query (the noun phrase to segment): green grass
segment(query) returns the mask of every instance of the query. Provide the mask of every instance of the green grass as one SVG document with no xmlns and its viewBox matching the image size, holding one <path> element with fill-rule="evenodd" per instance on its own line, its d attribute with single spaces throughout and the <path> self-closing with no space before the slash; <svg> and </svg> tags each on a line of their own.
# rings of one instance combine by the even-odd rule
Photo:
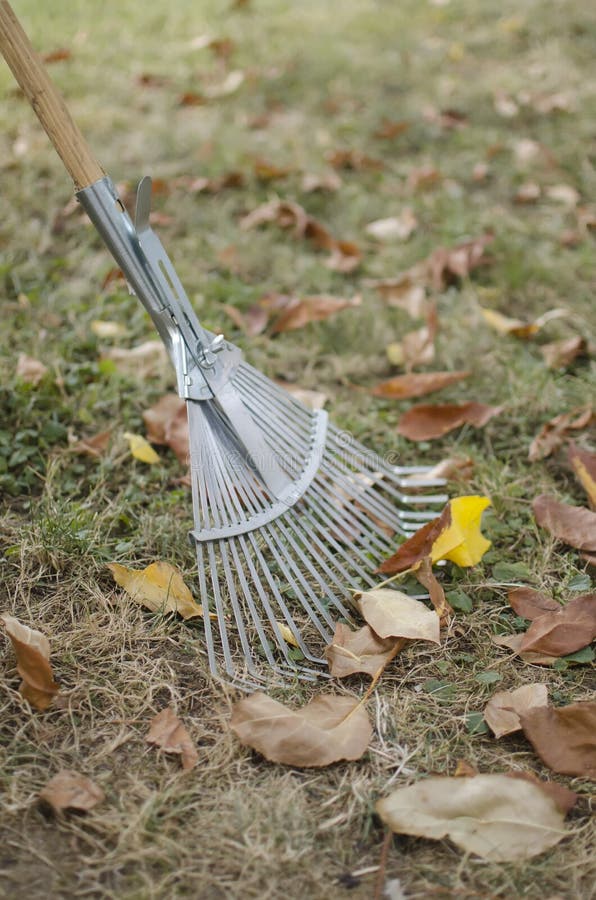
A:
<svg viewBox="0 0 596 900">
<path fill-rule="evenodd" d="M 493 547 L 479 568 L 448 571 L 445 586 L 473 598 L 473 612 L 459 614 L 440 649 L 414 645 L 396 658 L 369 704 L 378 729 L 364 760 L 312 773 L 266 764 L 237 745 L 226 725 L 232 695 L 210 679 L 199 625 L 155 618 L 121 600 L 104 565 L 110 561 L 144 564 L 161 557 L 181 566 L 193 587 L 193 559 L 184 537 L 191 521 L 191 496 L 174 482 L 182 473 L 172 454 L 152 469 L 130 460 L 122 433 L 143 431 L 142 412 L 174 384 L 168 375 L 141 380 L 119 374 L 100 360 L 112 342 L 98 339 L 90 328 L 94 319 L 120 322 L 128 331 L 118 344 L 131 347 L 155 336 L 141 306 L 119 286 L 100 287 L 112 264 L 93 232 L 76 213 L 56 228 L 56 218 L 72 196 L 68 177 L 4 66 L 0 71 L 0 161 L 3 207 L 0 229 L 0 489 L 3 500 L 0 570 L 3 607 L 48 635 L 66 703 L 47 714 L 33 713 L 19 699 L 11 648 L 3 644 L 0 742 L 4 896 L 181 897 L 372 897 L 383 834 L 372 808 L 398 766 L 406 764 L 393 785 L 430 772 L 451 773 L 460 758 L 489 773 L 517 767 L 549 776 L 522 738 L 469 733 L 468 714 L 480 712 L 494 688 L 474 678 L 489 668 L 500 674 L 499 690 L 542 679 L 557 704 L 587 698 L 594 681 L 588 665 L 549 670 L 525 667 L 490 645 L 489 634 L 521 627 L 507 608 L 504 563 L 522 565 L 523 581 L 564 597 L 585 567 L 578 554 L 553 543 L 533 522 L 530 500 L 545 489 L 575 503 L 585 503 L 560 454 L 540 464 L 527 462 L 529 442 L 548 418 L 590 401 L 594 394 L 594 361 L 582 359 L 563 372 L 546 370 L 539 344 L 576 333 L 594 341 L 595 242 L 588 231 L 573 249 L 560 245 L 562 231 L 576 227 L 576 212 L 545 196 L 548 186 L 570 184 L 590 209 L 596 186 L 593 143 L 596 102 L 594 17 L 587 3 L 400 2 L 348 0 L 338 5 L 255 0 L 244 9 L 208 1 L 143 6 L 129 0 L 110 6 L 91 0 L 49 6 L 14 0 L 17 11 L 40 50 L 69 47 L 73 56 L 50 70 L 95 152 L 116 182 L 245 172 L 245 186 L 212 196 L 176 189 L 155 198 L 155 207 L 173 220 L 159 232 L 205 325 L 225 331 L 265 373 L 327 392 L 333 419 L 369 444 L 410 464 L 462 453 L 475 461 L 474 481 L 457 490 L 490 494 L 494 510 L 485 522 Z M 418 446 L 396 436 L 396 421 L 409 404 L 372 400 L 364 389 L 393 373 L 384 347 L 415 326 L 403 311 L 385 307 L 367 280 L 395 276 L 440 246 L 453 244 L 493 230 L 492 264 L 437 296 L 440 326 L 434 369 L 469 368 L 474 374 L 436 399 L 504 404 L 505 412 L 479 431 L 468 429 Z M 582 794 L 569 822 L 574 834 L 547 854 L 520 865 L 485 864 L 464 857 L 448 844 L 395 837 L 386 876 L 400 878 L 408 897 L 589 897 L 591 893 L 587 781 L 553 776 Z M 221 311 L 225 302 L 245 309 L 269 291 L 363 296 L 363 305 L 301 331 L 247 340 Z M 323 254 L 274 226 L 243 232 L 241 217 L 274 194 L 299 202 L 338 237 L 356 241 L 365 252 L 362 267 L 347 276 L 329 271 Z M 108 800 L 87 817 L 47 821 L 35 804 L 36 793 L 59 766 L 79 769 L 102 784 Z M 149 718 L 172 699 L 199 746 L 200 766 L 187 777 L 143 742 Z M 348 147 L 384 161 L 383 171 L 344 172 L 338 193 L 301 194 L 302 172 L 327 172 L 326 154 Z M 480 304 L 527 320 L 557 306 L 568 311 L 531 342 L 497 336 L 482 321 Z M 370 220 L 397 214 L 408 205 L 421 223 L 407 243 L 378 245 L 363 232 Z M 229 68 L 246 72 L 238 92 L 202 106 L 180 108 L 179 96 L 222 81 Z M 67 437 L 92 434 L 113 427 L 112 448 L 99 462 L 72 454 Z M 14 375 L 20 352 L 40 359 L 50 371 L 35 389 Z M 445 131 L 424 116 L 428 107 L 461 109 L 469 118 L 465 128 Z M 236 42 L 227 63 L 190 43 L 205 32 Z M 445 180 L 427 191 L 412 192 L 407 176 L 425 163 L 437 166 Z M 296 171 L 283 180 L 263 185 L 252 173 L 257 156 Z M 388 142 L 373 136 L 384 118 L 412 122 L 408 132 Z M 513 194 L 528 179 L 541 184 L 544 196 L 533 206 L 516 205 Z M 520 112 L 509 120 L 495 111 L 494 96 L 501 92 L 517 100 Z M 519 160 L 514 147 L 529 138 L 547 149 L 529 164 Z M 554 93 L 570 98 L 569 110 L 540 113 L 535 104 Z M 478 161 L 490 165 L 487 181 L 476 183 L 471 174 Z M 164 79 L 160 87 L 139 87 L 144 72 Z M 311 688 L 290 689 L 287 702 L 307 700 Z M 234 247 L 233 269 L 220 255 Z"/>
</svg>

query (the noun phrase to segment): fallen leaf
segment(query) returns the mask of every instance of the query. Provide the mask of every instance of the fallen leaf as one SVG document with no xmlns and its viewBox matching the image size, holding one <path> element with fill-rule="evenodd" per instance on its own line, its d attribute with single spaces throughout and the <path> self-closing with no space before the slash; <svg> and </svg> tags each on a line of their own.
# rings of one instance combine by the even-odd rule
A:
<svg viewBox="0 0 596 900">
<path fill-rule="evenodd" d="M 330 255 L 325 262 L 325 266 L 332 271 L 337 271 L 345 274 L 353 271 L 360 265 L 362 258 L 362 253 L 354 242 L 338 240 L 333 242 Z"/>
<path fill-rule="evenodd" d="M 468 377 L 471 373 L 467 371 L 456 371 L 452 372 L 436 372 L 400 375 L 380 383 L 372 389 L 371 393 L 375 396 L 390 399 L 407 399 L 420 396 L 443 389 Z"/>
<path fill-rule="evenodd" d="M 469 424 L 475 427 L 482 427 L 492 418 L 502 412 L 503 407 L 495 407 L 473 402 L 461 404 L 430 405 L 422 404 L 413 407 L 400 418 L 397 429 L 398 433 L 411 440 L 428 440 L 440 437 L 465 424 Z"/>
<path fill-rule="evenodd" d="M 429 107 L 424 113 L 424 117 L 427 121 L 437 125 L 444 130 L 453 130 L 463 128 L 468 122 L 468 116 L 462 111 L 452 108 L 447 108 L 442 110 L 438 110 L 433 107 Z"/>
<path fill-rule="evenodd" d="M 131 455 L 136 459 L 150 465 L 161 462 L 159 456 L 143 436 L 129 432 L 125 432 L 123 436 L 127 439 Z"/>
<path fill-rule="evenodd" d="M 536 706 L 546 706 L 548 702 L 548 689 L 546 685 L 541 683 L 528 683 L 512 691 L 497 691 L 490 699 L 485 707 L 483 714 L 485 720 L 497 739 L 505 735 L 521 730 L 520 716 Z"/>
<path fill-rule="evenodd" d="M 150 729 L 146 737 L 147 742 L 158 747 L 167 753 L 181 754 L 182 769 L 186 771 L 192 769 L 197 764 L 199 757 L 195 746 L 186 728 L 170 706 L 166 707 L 151 720 Z"/>
<path fill-rule="evenodd" d="M 535 590 L 525 587 L 510 589 L 508 593 L 508 599 L 511 606 L 518 616 L 532 621 L 548 612 L 558 611 L 562 608 L 555 600 Z"/>
<path fill-rule="evenodd" d="M 52 64 L 58 62 L 67 60 L 71 58 L 72 52 L 67 48 L 59 48 L 44 54 L 43 54 L 41 58 L 46 65 Z"/>
<path fill-rule="evenodd" d="M 568 460 L 577 478 L 583 487 L 587 495 L 589 503 L 592 509 L 596 509 L 596 454 L 578 447 L 575 443 L 571 442 L 568 448 Z"/>
<path fill-rule="evenodd" d="M 436 167 L 431 164 L 426 164 L 411 170 L 408 176 L 407 183 L 409 188 L 414 191 L 425 190 L 436 186 L 444 179 L 441 173 Z"/>
<path fill-rule="evenodd" d="M 382 588 L 355 595 L 361 614 L 377 635 L 382 638 L 395 637 L 424 640 L 440 644 L 440 620 L 436 612 L 429 609 L 424 603 L 396 590 Z"/>
<path fill-rule="evenodd" d="M 105 291 L 110 285 L 122 285 L 126 280 L 123 272 L 119 267 L 113 266 L 108 270 L 101 283 L 101 289 Z M 92 329 L 95 324 L 96 323 L 92 323 Z M 152 183 L 152 191 L 154 189 Z M 100 336 L 103 336 L 96 331 Z"/>
<path fill-rule="evenodd" d="M 345 309 L 361 305 L 361 297 L 357 295 L 351 298 L 340 298 L 329 295 L 319 295 L 300 298 L 290 298 L 291 302 L 276 317 L 270 330 L 272 335 L 301 328 L 313 322 L 324 320 Z"/>
<path fill-rule="evenodd" d="M 186 91 L 181 94 L 178 99 L 178 105 L 184 107 L 191 107 L 204 105 L 208 102 L 206 95 L 193 91 Z"/>
<path fill-rule="evenodd" d="M 23 353 L 20 353 L 17 361 L 16 374 L 23 382 L 36 386 L 41 381 L 48 370 L 46 366 L 38 360 Z"/>
<path fill-rule="evenodd" d="M 90 437 L 77 440 L 72 444 L 70 449 L 74 452 L 79 454 L 91 456 L 97 458 L 102 456 L 106 451 L 110 441 L 112 433 L 112 428 L 100 432 Z"/>
<path fill-rule="evenodd" d="M 560 340 L 541 345 L 540 350 L 549 369 L 562 369 L 568 366 L 579 357 L 585 355 L 588 350 L 587 341 L 583 338 L 577 335 L 570 338 Z"/>
<path fill-rule="evenodd" d="M 531 204 L 536 202 L 541 196 L 541 188 L 536 182 L 525 182 L 519 186 L 514 196 L 514 201 L 519 204 Z"/>
<path fill-rule="evenodd" d="M 261 181 L 267 182 L 284 178 L 293 172 L 292 167 L 283 166 L 279 166 L 264 159 L 259 158 L 254 161 L 253 168 L 256 177 Z"/>
<path fill-rule="evenodd" d="M 478 183 L 484 182 L 488 177 L 490 173 L 490 169 L 487 163 L 480 161 L 474 164 L 472 171 L 472 180 Z"/>
<path fill-rule="evenodd" d="M 203 616 L 203 607 L 196 603 L 179 570 L 168 562 L 158 561 L 141 570 L 135 570 L 116 563 L 111 563 L 107 565 L 116 581 L 134 601 L 153 611 L 162 613 L 177 612 L 185 619 Z"/>
<path fill-rule="evenodd" d="M 382 819 L 395 832 L 435 839 L 448 837 L 463 850 L 496 862 L 526 859 L 543 852 L 556 844 L 566 836 L 562 815 L 555 801 L 538 786 L 529 782 L 510 778 L 505 774 L 490 774 L 467 778 L 432 776 L 408 787 L 399 788 L 377 803 L 376 809 Z"/>
<path fill-rule="evenodd" d="M 591 406 L 586 408 L 577 408 L 567 413 L 563 413 L 548 421 L 532 441 L 529 449 L 528 458 L 533 462 L 548 457 L 564 443 L 570 430 L 581 430 L 589 425 L 593 418 L 593 411 Z"/>
<path fill-rule="evenodd" d="M 165 445 L 171 448 L 181 464 L 188 464 L 190 455 L 188 420 L 185 400 L 173 393 L 165 395 L 147 410 L 143 412 L 143 419 L 147 432 L 148 440 L 152 443 Z"/>
<path fill-rule="evenodd" d="M 438 325 L 436 303 L 428 303 L 426 310 L 426 325 L 404 335 L 401 342 L 401 351 L 403 359 L 403 363 L 408 371 L 417 366 L 431 363 L 435 354 L 435 342 Z"/>
<path fill-rule="evenodd" d="M 414 568 L 422 559 L 431 556 L 433 546 L 438 537 L 452 522 L 450 504 L 447 504 L 439 516 L 424 525 L 411 537 L 402 544 L 394 554 L 380 565 L 378 571 L 385 574 L 393 575 Z"/>
<path fill-rule="evenodd" d="M 374 678 L 383 670 L 388 663 L 404 645 L 406 641 L 393 638 L 380 638 L 367 624 L 356 631 L 351 630 L 348 625 L 338 622 L 336 626 L 331 644 L 326 647 L 324 652 L 329 666 L 330 674 L 335 677 L 342 678 L 355 673 L 365 673 Z"/>
<path fill-rule="evenodd" d="M 431 602 L 440 620 L 440 624 L 443 626 L 447 624 L 454 613 L 453 609 L 446 599 L 445 593 L 443 588 L 432 571 L 432 563 L 429 556 L 421 561 L 420 565 L 416 567 L 414 574 L 416 578 L 428 591 Z"/>
<path fill-rule="evenodd" d="M 469 567 L 477 564 L 492 544 L 482 534 L 480 529 L 482 514 L 491 502 L 488 497 L 477 495 L 465 495 L 451 500 L 448 505 L 450 512 L 450 521 L 445 529 L 440 532 L 432 546 L 430 556 L 433 564 L 444 559 L 451 561 L 461 567 Z"/>
<path fill-rule="evenodd" d="M 546 195 L 549 199 L 563 204 L 570 207 L 574 207 L 580 202 L 580 195 L 578 191 L 570 185 L 564 184 L 550 186 L 546 190 Z"/>
<path fill-rule="evenodd" d="M 596 551 L 596 513 L 582 507 L 577 507 L 559 502 L 556 498 L 543 494 L 533 500 L 532 507 L 537 523 L 557 539 L 575 548 L 592 552 Z"/>
<path fill-rule="evenodd" d="M 333 151 L 326 155 L 327 160 L 334 168 L 339 169 L 358 171 L 367 170 L 380 170 L 385 167 L 383 161 L 374 158 L 354 149 Z"/>
<path fill-rule="evenodd" d="M 513 118 L 519 113 L 519 107 L 513 99 L 499 90 L 494 97 L 494 108 L 497 113 L 504 118 Z"/>
<path fill-rule="evenodd" d="M 294 647 L 299 647 L 298 641 L 295 635 L 288 625 L 280 621 L 276 621 L 277 627 L 284 641 L 288 644 Z"/>
<path fill-rule="evenodd" d="M 256 304 L 252 305 L 244 312 L 235 307 L 225 304 L 222 309 L 242 331 L 249 336 L 255 336 L 262 333 L 265 329 L 267 325 L 269 317 L 265 309 Z"/>
<path fill-rule="evenodd" d="M 474 777 L 479 774 L 479 770 L 474 767 L 466 760 L 461 759 L 457 761 L 456 769 L 453 774 L 453 777 Z"/>
<path fill-rule="evenodd" d="M 191 194 L 200 193 L 219 194 L 223 189 L 234 188 L 240 188 L 244 186 L 245 178 L 242 172 L 233 170 L 218 176 L 212 177 L 208 177 L 202 176 L 189 181 L 185 180 L 179 184 L 184 188 L 185 192 Z"/>
<path fill-rule="evenodd" d="M 528 339 L 539 331 L 539 326 L 535 323 L 526 323 L 521 320 L 510 318 L 502 314 L 495 310 L 480 307 L 481 312 L 486 322 L 496 331 L 500 334 L 507 335 L 512 335 L 519 338 Z"/>
<path fill-rule="evenodd" d="M 44 710 L 50 706 L 54 697 L 59 691 L 59 687 L 54 679 L 50 659 L 50 645 L 48 639 L 40 632 L 22 624 L 19 620 L 6 613 L 0 615 L 0 619 L 12 643 L 17 659 L 17 670 L 22 679 L 19 689 L 20 694 L 37 709 Z"/>
<path fill-rule="evenodd" d="M 518 634 L 498 635 L 492 635 L 491 639 L 493 643 L 500 647 L 505 647 L 511 650 L 516 655 L 521 657 L 525 662 L 535 665 L 551 665 L 557 661 L 556 657 L 550 656 L 536 652 L 530 651 L 520 652 L 521 644 L 524 637 L 523 633 Z"/>
<path fill-rule="evenodd" d="M 489 263 L 490 259 L 485 254 L 485 250 L 488 244 L 494 239 L 492 234 L 486 233 L 477 238 L 449 248 L 438 247 L 424 263 L 424 270 L 433 290 L 441 291 L 451 284 L 469 276 L 472 271 Z"/>
<path fill-rule="evenodd" d="M 513 771 L 506 774 L 509 778 L 526 780 L 540 787 L 540 789 L 552 798 L 560 812 L 565 815 L 571 810 L 577 801 L 579 795 L 555 781 L 541 781 L 532 771 Z M 558 900 L 553 897 L 549 900 Z"/>
<path fill-rule="evenodd" d="M 94 320 L 91 324 L 91 330 L 98 338 L 103 339 L 117 338 L 126 334 L 127 332 L 126 328 L 121 324 L 116 322 L 103 321 L 99 320 Z"/>
<path fill-rule="evenodd" d="M 524 138 L 514 143 L 513 150 L 515 156 L 518 161 L 522 163 L 530 163 L 535 161 L 543 153 L 543 149 L 541 145 L 535 141 L 531 139 Z"/>
<path fill-rule="evenodd" d="M 310 193 L 320 191 L 336 192 L 340 189 L 343 183 L 339 175 L 333 171 L 321 174 L 315 174 L 305 173 L 302 178 L 301 189 L 302 193 Z"/>
<path fill-rule="evenodd" d="M 596 636 L 596 593 L 582 595 L 571 600 L 564 606 L 535 618 L 524 635 L 519 652 L 531 651 L 559 657 L 573 653 L 590 644 Z"/>
<path fill-rule="evenodd" d="M 372 735 L 372 727 L 365 710 L 358 700 L 349 696 L 329 694 L 317 695 L 305 706 L 297 710 L 292 710 L 261 692 L 256 692 L 233 705 L 231 727 L 242 743 L 257 751 L 270 761 L 298 767 L 320 767 L 329 765 L 340 760 L 355 760 L 361 758 L 368 746 Z"/>
<path fill-rule="evenodd" d="M 168 370 L 169 362 L 164 344 L 159 340 L 150 340 L 130 349 L 120 348 L 111 348 L 102 354 L 101 359 L 107 359 L 112 361 L 119 372 L 128 376 L 141 380 L 161 374 Z"/>
<path fill-rule="evenodd" d="M 596 780 L 596 703 L 592 701 L 585 701 L 557 708 L 550 706 L 538 707 L 530 710 L 520 717 L 524 734 L 538 755 L 549 768 L 560 774 L 583 776 Z"/>
<path fill-rule="evenodd" d="M 322 392 L 302 388 L 296 385 L 277 380 L 277 384 L 293 396 L 299 402 L 310 409 L 315 410 L 323 409 L 326 403 L 328 398 L 326 394 Z"/>
<path fill-rule="evenodd" d="M 404 241 L 408 239 L 418 226 L 418 221 L 411 208 L 406 207 L 399 217 L 392 217 L 376 220 L 368 224 L 365 229 L 366 233 L 377 240 L 384 241 L 399 240 Z"/>
<path fill-rule="evenodd" d="M 204 92 L 206 97 L 210 99 L 215 99 L 228 96 L 236 92 L 241 87 L 245 80 L 245 73 L 240 70 L 231 70 L 222 82 L 218 84 L 206 87 Z"/>
<path fill-rule="evenodd" d="M 449 457 L 442 460 L 430 469 L 425 477 L 429 479 L 435 479 L 443 478 L 449 481 L 466 481 L 470 480 L 473 474 L 474 466 L 474 461 L 469 457 Z M 416 480 L 418 476 L 412 476 L 412 480 Z"/>
<path fill-rule="evenodd" d="M 384 140 L 391 140 L 407 131 L 410 127 L 410 122 L 406 120 L 393 121 L 385 118 L 383 118 L 381 123 L 373 133 L 374 137 Z"/>
<path fill-rule="evenodd" d="M 405 273 L 397 278 L 372 281 L 370 285 L 376 288 L 384 302 L 390 307 L 401 308 L 414 318 L 424 318 L 428 311 L 428 303 L 424 286 L 416 282 L 411 273 Z"/>
<path fill-rule="evenodd" d="M 105 793 L 98 785 L 89 778 L 73 770 L 61 770 L 51 778 L 39 794 L 39 800 L 50 806 L 53 811 L 58 813 L 68 810 L 75 810 L 81 812 L 89 811 L 105 799 Z"/>
</svg>

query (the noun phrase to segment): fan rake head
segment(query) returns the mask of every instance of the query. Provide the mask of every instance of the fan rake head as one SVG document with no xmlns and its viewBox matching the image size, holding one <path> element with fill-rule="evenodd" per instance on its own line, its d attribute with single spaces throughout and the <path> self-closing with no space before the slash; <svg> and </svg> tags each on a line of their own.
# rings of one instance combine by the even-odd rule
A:
<svg viewBox="0 0 596 900">
<path fill-rule="evenodd" d="M 329 424 L 325 413 L 311 410 L 243 361 L 233 375 L 233 386 L 250 415 L 259 423 L 272 462 L 289 476 L 291 487 L 278 499 L 263 482 L 269 460 L 252 460 L 230 426 L 227 414 L 214 403 L 188 402 L 192 486 L 195 526 L 190 535 L 196 544 L 207 653 L 212 673 L 241 687 L 253 688 L 276 675 L 278 680 L 312 679 L 323 673 L 323 647 L 330 642 L 337 619 L 353 620 L 353 592 L 373 586 L 379 579 L 373 575 L 380 562 L 394 551 L 396 537 L 410 535 L 435 515 L 448 498 L 432 491 L 445 485 L 443 480 L 430 478 L 423 467 L 395 467 Z"/>
</svg>

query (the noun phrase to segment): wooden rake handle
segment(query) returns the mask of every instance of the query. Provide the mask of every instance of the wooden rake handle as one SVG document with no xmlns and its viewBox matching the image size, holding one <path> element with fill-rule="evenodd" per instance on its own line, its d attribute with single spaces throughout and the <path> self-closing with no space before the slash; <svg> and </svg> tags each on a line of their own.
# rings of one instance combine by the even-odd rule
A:
<svg viewBox="0 0 596 900">
<path fill-rule="evenodd" d="M 7 0 L 0 0 L 0 51 L 29 102 L 71 177 L 77 190 L 87 187 L 104 177 L 105 173 L 93 154 L 81 132 L 71 117 L 63 99 L 50 79 L 40 58 L 33 48 L 26 34 Z"/>
</svg>

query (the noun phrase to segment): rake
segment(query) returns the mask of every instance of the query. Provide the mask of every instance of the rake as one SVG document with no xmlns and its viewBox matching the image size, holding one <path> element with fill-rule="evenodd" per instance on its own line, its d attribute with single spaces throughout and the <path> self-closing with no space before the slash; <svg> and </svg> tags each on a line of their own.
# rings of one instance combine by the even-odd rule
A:
<svg viewBox="0 0 596 900">
<path fill-rule="evenodd" d="M 112 183 L 94 157 L 6 0 L 0 0 L 0 50 L 73 180 L 78 199 L 158 331 L 175 370 L 178 394 L 187 401 L 194 527 L 189 538 L 196 549 L 208 662 L 213 675 L 247 689 L 266 681 L 312 680 L 322 673 L 322 648 L 330 641 L 337 618 L 352 620 L 354 591 L 375 585 L 374 572 L 380 561 L 393 551 L 396 536 L 408 536 L 436 514 L 447 498 L 439 491 L 445 481 L 430 477 L 428 468 L 395 466 L 329 423 L 326 412 L 311 410 L 243 360 L 239 347 L 201 327 L 171 262 L 150 224 L 151 179 L 145 176 L 138 185 L 134 225 Z"/>
</svg>

